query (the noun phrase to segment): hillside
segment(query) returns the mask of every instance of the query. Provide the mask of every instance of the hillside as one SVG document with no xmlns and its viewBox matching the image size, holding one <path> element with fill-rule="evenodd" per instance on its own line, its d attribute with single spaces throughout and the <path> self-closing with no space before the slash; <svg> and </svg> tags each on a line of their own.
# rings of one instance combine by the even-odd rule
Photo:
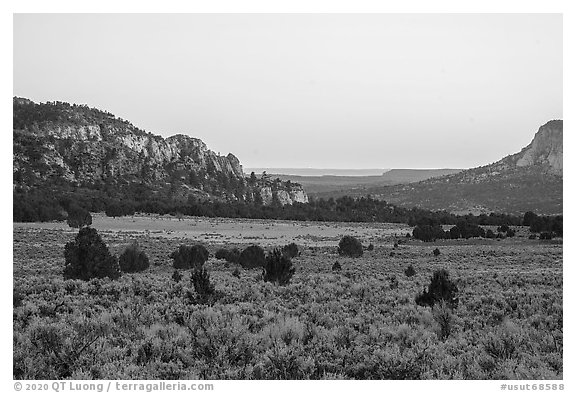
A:
<svg viewBox="0 0 576 393">
<path fill-rule="evenodd" d="M 553 120 L 540 127 L 531 143 L 519 152 L 504 158 L 492 164 L 467 170 L 454 174 L 406 185 L 367 188 L 361 192 L 351 191 L 348 195 L 358 196 L 368 194 L 387 202 L 404 206 L 415 206 L 427 209 L 446 209 L 457 214 L 492 212 L 519 214 L 528 211 L 533 211 L 539 214 L 562 214 L 563 198 L 563 145 L 562 141 L 563 127 L 563 120 Z"/>
<path fill-rule="evenodd" d="M 196 200 L 247 201 L 261 200 L 263 204 L 271 204 L 276 198 L 281 205 L 307 201 L 307 196 L 300 185 L 262 179 L 250 180 L 245 178 L 239 159 L 231 153 L 225 156 L 219 155 L 210 150 L 202 140 L 185 135 L 176 135 L 166 138 L 144 131 L 110 113 L 85 106 L 61 102 L 35 103 L 27 99 L 15 97 L 13 101 L 13 185 L 15 192 L 24 193 L 49 191 L 55 193 L 93 190 L 101 192 L 110 197 L 121 199 L 129 195 L 137 199 L 157 197 L 166 200 L 187 201 L 190 197 Z"/>
</svg>

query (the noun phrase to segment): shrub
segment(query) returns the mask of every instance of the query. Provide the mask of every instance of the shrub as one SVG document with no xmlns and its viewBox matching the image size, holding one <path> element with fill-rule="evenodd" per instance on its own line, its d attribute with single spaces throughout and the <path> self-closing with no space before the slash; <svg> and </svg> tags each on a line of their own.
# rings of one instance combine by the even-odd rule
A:
<svg viewBox="0 0 576 393">
<path fill-rule="evenodd" d="M 374 246 L 371 242 L 367 248 L 367 251 L 372 251 L 374 250 Z"/>
<path fill-rule="evenodd" d="M 141 250 L 136 242 L 128 246 L 121 255 L 119 259 L 119 263 L 121 271 L 129 273 L 142 271 L 146 270 L 149 266 L 149 260 L 145 252 Z"/>
<path fill-rule="evenodd" d="M 85 226 L 88 226 L 92 224 L 92 217 L 88 210 L 87 210 L 78 206 L 79 205 L 71 204 L 67 212 L 68 213 L 67 222 L 68 225 L 73 228 L 81 228 Z"/>
<path fill-rule="evenodd" d="M 295 243 L 291 243 L 287 245 L 285 245 L 282 249 L 282 253 L 285 255 L 289 258 L 293 258 L 299 256 L 300 254 L 298 247 Z"/>
<path fill-rule="evenodd" d="M 363 250 L 362 245 L 359 240 L 352 236 L 346 235 L 340 240 L 338 250 L 339 255 L 343 255 L 353 257 L 359 257 L 363 255 Z"/>
<path fill-rule="evenodd" d="M 240 278 L 241 274 L 239 269 L 236 267 L 232 273 L 233 276 L 237 278 Z"/>
<path fill-rule="evenodd" d="M 244 268 L 251 268 L 262 267 L 266 264 L 266 259 L 264 251 L 261 246 L 255 245 L 251 245 L 243 250 L 239 257 L 239 261 L 240 265 Z"/>
<path fill-rule="evenodd" d="M 333 272 L 337 272 L 342 270 L 341 264 L 337 261 L 332 265 L 332 270 Z"/>
<path fill-rule="evenodd" d="M 514 237 L 516 232 L 511 228 L 507 228 L 509 229 L 506 232 L 506 236 L 509 237 Z"/>
<path fill-rule="evenodd" d="M 455 283 L 450 280 L 448 271 L 441 269 L 434 272 L 427 291 L 425 290 L 417 296 L 415 300 L 417 305 L 433 307 L 433 305 L 441 301 L 444 301 L 452 307 L 457 307 L 458 302 L 457 295 L 458 289 Z"/>
<path fill-rule="evenodd" d="M 488 238 L 490 238 L 491 239 L 496 237 L 495 232 L 494 234 L 493 230 L 489 229 L 485 231 L 487 232 L 486 233 L 485 237 Z"/>
<path fill-rule="evenodd" d="M 534 240 L 532 239 L 536 239 L 536 234 L 531 234 L 530 236 L 529 234 L 529 239 Z"/>
<path fill-rule="evenodd" d="M 215 289 L 214 285 L 210 281 L 210 277 L 208 271 L 204 268 L 194 268 L 191 274 L 190 280 L 197 294 L 202 297 L 203 297 L 215 294 Z"/>
<path fill-rule="evenodd" d="M 279 249 L 275 249 L 266 256 L 266 264 L 264 265 L 263 280 L 269 282 L 273 282 L 279 285 L 288 285 L 296 269 L 292 265 L 291 259 L 284 254 Z"/>
<path fill-rule="evenodd" d="M 181 281 L 183 277 L 181 273 L 176 269 L 175 269 L 172 275 L 172 279 L 177 283 Z"/>
<path fill-rule="evenodd" d="M 18 289 L 14 288 L 13 289 L 13 308 L 16 308 L 21 306 L 24 298 L 22 294 Z"/>
<path fill-rule="evenodd" d="M 544 240 L 551 240 L 553 237 L 551 232 L 543 232 L 539 234 L 539 239 Z"/>
<path fill-rule="evenodd" d="M 409 265 L 404 271 L 404 272 L 407 277 L 411 277 L 417 274 L 413 266 L 411 265 Z"/>
<path fill-rule="evenodd" d="M 443 341 L 447 339 L 450 335 L 452 331 L 453 327 L 453 315 L 450 306 L 446 302 L 442 300 L 437 304 L 433 308 L 433 318 L 437 323 L 439 327 L 438 336 Z"/>
<path fill-rule="evenodd" d="M 436 247 L 433 251 L 433 255 L 435 256 L 439 256 L 440 254 L 440 250 L 437 248 Z"/>
<path fill-rule="evenodd" d="M 504 224 L 504 225 L 499 226 L 497 229 L 498 232 L 505 233 L 510 229 L 509 226 Z"/>
<path fill-rule="evenodd" d="M 236 248 L 230 249 L 232 250 L 221 248 L 216 251 L 215 257 L 218 259 L 223 259 L 231 263 L 238 263 L 240 256 L 240 251 Z"/>
<path fill-rule="evenodd" d="M 113 279 L 119 278 L 121 274 L 117 258 L 111 254 L 108 248 L 101 238 L 96 229 L 89 227 L 83 227 L 79 232 L 73 241 L 66 244 L 64 252 L 65 260 L 64 279 L 76 279 L 89 280 L 93 278 L 100 278 L 109 277 Z"/>
<path fill-rule="evenodd" d="M 199 244 L 192 246 L 180 245 L 179 249 L 173 252 L 170 256 L 173 260 L 173 267 L 177 269 L 200 269 L 208 259 L 209 253 L 204 246 Z"/>
<path fill-rule="evenodd" d="M 390 281 L 390 289 L 397 289 L 399 285 L 399 283 L 397 277 L 394 275 L 390 275 L 392 276 L 388 276 L 388 280 Z"/>
</svg>

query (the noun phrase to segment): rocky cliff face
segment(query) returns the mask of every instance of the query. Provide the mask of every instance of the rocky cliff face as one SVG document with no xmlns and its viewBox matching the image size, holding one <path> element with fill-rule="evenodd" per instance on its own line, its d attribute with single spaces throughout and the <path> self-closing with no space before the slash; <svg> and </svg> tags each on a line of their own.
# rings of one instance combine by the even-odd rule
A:
<svg viewBox="0 0 576 393">
<path fill-rule="evenodd" d="M 553 120 L 540 127 L 531 143 L 519 153 L 514 158 L 518 167 L 535 166 L 545 166 L 553 174 L 562 176 L 563 168 L 563 124 L 562 120 Z"/>
<path fill-rule="evenodd" d="M 49 186 L 63 181 L 75 186 L 94 186 L 102 183 L 111 184 L 123 184 L 133 182 L 142 182 L 157 189 L 178 185 L 180 190 L 190 190 L 196 197 L 200 191 L 206 197 L 218 196 L 224 199 L 243 199 L 249 191 L 239 159 L 231 153 L 226 156 L 219 155 L 210 150 L 202 140 L 184 135 L 175 135 L 165 139 L 139 129 L 128 122 L 117 118 L 111 114 L 87 107 L 58 102 L 42 104 L 36 104 L 29 100 L 15 97 L 13 102 L 14 116 L 13 143 L 14 187 Z M 285 204 L 308 199 L 301 189 L 282 194 L 281 203 Z"/>
</svg>

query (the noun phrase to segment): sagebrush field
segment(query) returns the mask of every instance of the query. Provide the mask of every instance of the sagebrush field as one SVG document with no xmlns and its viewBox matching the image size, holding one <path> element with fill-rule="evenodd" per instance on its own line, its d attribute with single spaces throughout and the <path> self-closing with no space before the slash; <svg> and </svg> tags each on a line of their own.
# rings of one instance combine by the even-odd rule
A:
<svg viewBox="0 0 576 393">
<path fill-rule="evenodd" d="M 64 247 L 78 232 L 61 224 L 14 224 L 14 248 L 13 375 L 15 379 L 351 379 L 559 379 L 563 378 L 562 241 L 529 240 L 527 230 L 519 228 L 514 239 L 448 240 L 425 243 L 404 237 L 412 228 L 399 224 L 350 224 L 218 219 L 128 217 L 117 219 L 95 216 L 93 224 L 115 256 L 136 239 L 151 261 L 147 271 L 122 275 L 119 280 L 63 280 Z M 261 269 L 235 271 L 238 265 L 213 258 L 217 249 L 260 244 L 267 250 L 296 242 L 302 254 L 292 260 L 296 271 L 289 285 L 279 286 L 263 281 Z M 204 243 L 212 255 L 205 265 L 217 294 L 201 301 L 195 295 L 188 271 L 182 270 L 182 281 L 175 282 L 170 254 L 182 244 Z M 429 308 L 416 305 L 414 298 L 426 288 L 435 269 L 445 268 L 458 288 L 458 307 L 451 311 L 446 307 Z M 355 235 L 366 248 L 373 243 L 373 250 L 356 259 L 337 255 L 338 240 L 345 235 Z M 404 272 L 411 264 L 417 273 L 409 278 Z M 338 260 L 343 270 L 333 272 L 331 267 Z"/>
</svg>

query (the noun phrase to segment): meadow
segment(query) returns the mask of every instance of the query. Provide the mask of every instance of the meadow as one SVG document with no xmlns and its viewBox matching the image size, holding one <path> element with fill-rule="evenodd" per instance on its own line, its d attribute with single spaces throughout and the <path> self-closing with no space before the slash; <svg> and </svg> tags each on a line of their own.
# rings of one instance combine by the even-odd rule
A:
<svg viewBox="0 0 576 393">
<path fill-rule="evenodd" d="M 64 247 L 78 232 L 62 223 L 13 224 L 13 278 L 16 296 L 13 314 L 13 377 L 19 379 L 563 379 L 563 311 L 562 241 L 529 240 L 527 230 L 518 226 L 515 238 L 502 239 L 441 240 L 427 244 L 404 236 L 413 229 L 404 224 L 328 223 L 137 216 L 112 219 L 95 214 L 93 225 L 115 255 L 135 240 L 150 258 L 150 269 L 141 273 L 123 274 L 119 280 L 97 279 L 89 281 L 63 280 Z M 217 249 L 259 244 L 269 250 L 292 242 L 298 244 L 302 254 L 292 260 L 296 271 L 289 285 L 279 286 L 264 281 L 260 269 L 234 271 L 239 266 L 213 257 Z M 212 254 L 205 265 L 217 290 L 211 298 L 200 300 L 194 293 L 189 271 L 183 271 L 183 280 L 175 282 L 170 254 L 180 245 L 202 242 Z M 455 309 L 423 307 L 415 304 L 415 298 L 429 283 L 434 270 L 446 268 L 458 288 L 459 305 Z M 342 235 L 354 235 L 366 246 L 373 243 L 374 249 L 355 259 L 338 255 L 336 248 Z M 408 278 L 404 270 L 412 264 L 417 274 Z M 337 260 L 343 269 L 333 273 L 332 266 Z M 432 255 L 436 247 L 441 255 Z"/>
</svg>

